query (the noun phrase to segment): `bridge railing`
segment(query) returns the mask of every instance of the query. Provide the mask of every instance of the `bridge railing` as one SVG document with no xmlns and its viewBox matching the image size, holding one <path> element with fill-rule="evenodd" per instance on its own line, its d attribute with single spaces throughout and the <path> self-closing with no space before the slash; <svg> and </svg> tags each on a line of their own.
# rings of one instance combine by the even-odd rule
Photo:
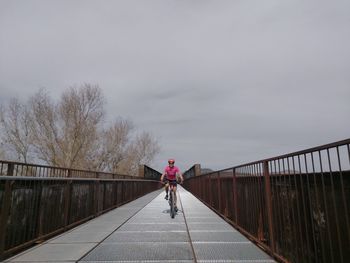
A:
<svg viewBox="0 0 350 263">
<path fill-rule="evenodd" d="M 157 189 L 161 186 L 158 181 L 142 179 L 107 179 L 87 178 L 96 174 L 86 171 L 86 175 L 80 172 L 79 176 L 84 178 L 71 178 L 77 170 L 64 169 L 31 165 L 21 165 L 17 163 L 0 162 L 0 203 L 0 260 L 8 257 L 34 244 L 60 233 L 110 210 Z M 32 170 L 31 175 L 35 174 L 37 177 L 30 177 L 28 170 Z"/>
<path fill-rule="evenodd" d="M 159 181 L 162 174 L 156 170 L 155 170 L 152 168 L 148 166 L 144 165 L 143 164 L 143 169 L 144 169 L 143 173 L 143 177 L 146 179 L 150 179 L 154 180 Z"/>
<path fill-rule="evenodd" d="M 68 178 L 89 178 L 112 179 L 131 179 L 136 178 L 129 175 L 108 173 L 104 172 L 91 171 L 75 169 L 49 166 L 32 164 L 0 160 L 0 176 L 4 175 L 11 176 L 17 176 L 40 177 L 46 177 L 55 178 L 59 177 Z"/>
<path fill-rule="evenodd" d="M 350 158 L 349 139 L 342 141 L 298 152 L 246 164 L 191 178 L 185 181 L 184 186 L 208 205 L 221 214 L 238 229 L 281 262 L 334 262 L 350 262 Z"/>
<path fill-rule="evenodd" d="M 183 176 L 185 180 L 190 178 L 193 177 L 200 175 L 201 171 L 201 167 L 200 164 L 195 164 L 183 173 Z"/>
</svg>

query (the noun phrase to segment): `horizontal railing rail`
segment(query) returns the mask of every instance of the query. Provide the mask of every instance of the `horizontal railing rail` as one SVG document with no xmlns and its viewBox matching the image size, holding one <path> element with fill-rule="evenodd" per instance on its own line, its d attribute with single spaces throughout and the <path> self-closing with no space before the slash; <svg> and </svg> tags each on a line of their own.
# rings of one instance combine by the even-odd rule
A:
<svg viewBox="0 0 350 263">
<path fill-rule="evenodd" d="M 58 167 L 32 164 L 1 160 L 0 161 L 0 176 L 17 176 L 40 177 L 51 177 L 55 178 L 59 177 L 68 178 L 90 178 L 113 179 L 124 179 L 128 178 L 130 179 L 135 178 L 134 176 L 121 174 L 116 174 L 103 172 L 83 170 L 67 168 Z"/>
<path fill-rule="evenodd" d="M 16 176 L 0 176 L 0 259 L 6 258 L 34 244 L 39 243 L 46 239 L 63 232 L 73 227 L 121 205 L 131 201 L 162 186 L 158 181 L 141 179 L 104 179 L 82 178 L 63 178 Z"/>
<path fill-rule="evenodd" d="M 337 142 L 293 153 L 249 163 L 190 178 L 184 182 L 184 186 L 205 203 L 223 216 L 239 230 L 281 262 L 324 262 L 341 263 L 350 262 L 350 167 L 350 139 Z"/>
</svg>

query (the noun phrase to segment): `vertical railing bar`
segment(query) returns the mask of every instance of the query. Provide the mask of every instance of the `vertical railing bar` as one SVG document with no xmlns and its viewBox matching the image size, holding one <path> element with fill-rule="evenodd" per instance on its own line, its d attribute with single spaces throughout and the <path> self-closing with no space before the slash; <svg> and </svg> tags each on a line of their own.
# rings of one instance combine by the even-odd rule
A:
<svg viewBox="0 0 350 263">
<path fill-rule="evenodd" d="M 277 167 L 275 167 L 276 171 L 276 187 L 277 189 L 276 194 L 276 198 L 278 201 L 278 207 L 277 205 L 279 217 L 280 218 L 278 231 L 280 243 L 282 247 L 282 251 L 286 249 L 285 227 L 285 220 L 286 218 L 284 210 L 283 193 L 283 187 L 282 176 L 283 176 L 281 168 L 280 159 L 275 160 L 275 163 L 277 160 Z"/>
<path fill-rule="evenodd" d="M 307 160 L 307 155 L 305 152 L 304 156 L 305 168 L 306 172 L 307 186 L 307 193 L 309 204 L 309 218 L 310 216 L 312 234 L 313 246 L 314 256 L 316 256 L 317 248 L 315 237 L 315 230 L 314 221 L 312 215 L 312 208 L 311 193 L 312 195 L 310 184 L 308 167 Z M 315 187 L 315 191 L 317 190 Z"/>
<path fill-rule="evenodd" d="M 14 182 L 9 180 L 7 180 L 6 182 L 5 180 L 4 192 L 1 206 L 2 208 L 2 212 L 0 215 L 0 260 L 3 260 L 4 258 L 5 247 L 7 227 L 8 218 L 11 207 L 12 191 L 12 186 Z"/>
<path fill-rule="evenodd" d="M 217 181 L 218 193 L 217 191 L 218 195 L 218 209 L 220 213 L 222 213 L 222 209 L 221 196 L 221 179 L 220 172 L 218 172 L 217 175 Z"/>
<path fill-rule="evenodd" d="M 341 262 L 343 262 L 343 253 L 341 244 L 341 238 L 339 226 L 338 214 L 337 210 L 335 194 L 333 178 L 333 174 L 332 169 L 330 158 L 329 148 L 327 148 L 327 155 L 330 172 L 331 185 L 332 189 L 332 196 L 334 209 L 334 213 L 336 222 L 337 238 L 338 240 L 340 255 Z"/>
<path fill-rule="evenodd" d="M 30 231 L 29 236 L 33 236 L 35 238 L 39 236 L 38 230 L 39 228 L 38 218 L 39 216 L 37 204 L 38 196 L 38 189 L 37 185 L 40 184 L 40 181 L 30 180 L 28 181 L 24 181 L 24 189 L 29 190 L 27 189 L 31 189 L 32 195 L 30 199 L 28 197 L 23 199 L 25 203 L 25 207 L 28 208 L 28 206 L 30 211 L 36 211 L 31 215 L 30 219 L 28 216 L 27 220 L 28 220 L 27 224 L 31 224 L 31 223 L 35 222 L 35 224 L 29 227 Z M 23 234 L 21 239 L 21 243 L 25 242 L 27 239 L 25 231 L 21 231 L 21 234 Z"/>
<path fill-rule="evenodd" d="M 242 203 L 239 205 L 243 208 L 241 211 L 240 215 L 239 215 L 241 219 L 241 225 L 244 226 L 245 229 L 249 229 L 249 224 L 247 221 L 247 211 L 249 211 L 247 208 L 248 203 L 249 199 L 247 200 L 246 198 L 242 198 Z M 247 187 L 247 182 L 246 167 L 242 167 L 241 170 L 243 183 L 242 181 L 242 197 L 246 196 L 245 195 L 245 187 Z"/>
<path fill-rule="evenodd" d="M 261 204 L 261 195 L 259 169 L 258 170 L 259 164 L 255 164 L 253 167 L 253 172 L 255 176 L 254 177 L 256 182 L 255 184 L 256 190 L 255 192 L 257 204 L 258 223 L 258 240 L 261 242 L 263 242 L 264 237 L 263 232 L 264 227 L 263 226 L 263 218 Z"/>
<path fill-rule="evenodd" d="M 294 220 L 294 215 L 293 210 L 290 205 L 291 189 L 290 181 L 288 179 L 290 178 L 290 174 L 289 168 L 287 172 L 286 168 L 285 161 L 288 162 L 288 159 L 283 158 L 281 161 L 282 161 L 283 177 L 283 182 L 285 187 L 286 195 L 287 210 L 286 213 L 287 213 L 286 220 L 285 219 L 286 223 L 284 224 L 288 225 L 290 230 L 291 230 L 293 225 L 292 223 L 293 218 Z M 286 247 L 287 251 L 289 251 L 293 250 L 293 246 L 291 246 L 291 242 L 289 241 L 293 238 L 291 236 L 288 243 L 287 241 L 287 245 Z M 294 233 L 290 233 L 291 235 L 295 234 L 294 231 L 291 231 Z M 292 216 L 290 215 L 291 213 L 292 215 Z"/>
<path fill-rule="evenodd" d="M 113 190 L 114 194 L 113 205 L 116 206 L 117 206 L 118 201 L 117 198 L 118 197 L 117 192 L 117 181 L 113 181 Z"/>
<path fill-rule="evenodd" d="M 206 200 L 206 192 L 205 185 L 206 187 L 205 179 L 206 181 L 206 176 L 201 176 L 201 180 L 202 192 L 202 200 Z"/>
<path fill-rule="evenodd" d="M 304 252 L 304 248 L 302 240 L 303 241 L 304 241 L 302 227 L 301 209 L 300 206 L 301 206 L 300 202 L 300 198 L 298 182 L 297 178 L 295 160 L 295 156 L 292 156 L 293 175 L 295 186 L 297 202 L 297 206 L 298 222 L 299 235 L 300 239 L 301 249 L 302 258 L 304 258 L 305 253 Z M 301 176 L 299 173 L 299 177 Z M 301 185 L 303 184 L 301 183 L 300 183 Z"/>
<path fill-rule="evenodd" d="M 205 188 L 204 190 L 205 182 L 205 178 L 204 176 L 200 176 L 200 188 L 201 186 L 200 192 L 201 194 L 200 195 L 203 201 L 204 199 L 205 201 Z"/>
<path fill-rule="evenodd" d="M 28 202 L 28 198 L 24 198 L 24 197 L 20 195 L 23 195 L 23 192 L 28 192 L 26 191 L 22 191 L 23 189 L 27 190 L 30 186 L 31 182 L 29 181 L 24 181 L 23 184 L 20 181 L 17 185 L 16 189 L 12 189 L 14 198 L 15 199 L 13 203 L 14 204 L 16 204 L 16 200 L 15 197 L 19 198 L 19 199 L 23 198 L 23 207 L 30 208 L 29 210 L 33 210 L 30 205 L 33 203 L 33 200 L 32 200 Z M 15 246 L 19 243 L 22 243 L 26 240 L 24 240 L 26 232 L 21 230 L 19 227 L 15 229 L 14 234 L 14 238 L 11 238 L 12 244 L 11 242 L 10 248 Z M 16 190 L 18 190 L 19 188 L 18 194 L 15 194 Z M 16 242 L 19 240 L 21 242 Z M 29 186 L 26 185 L 28 184 Z"/>
<path fill-rule="evenodd" d="M 312 169 L 314 181 L 315 189 L 316 200 L 316 204 L 318 211 L 321 207 L 319 197 L 318 191 L 317 180 L 315 168 L 314 157 L 314 152 L 311 152 L 311 157 Z M 322 261 L 324 261 L 326 260 L 325 251 L 325 247 L 324 243 L 323 238 L 320 238 L 321 240 L 322 257 Z"/>
<path fill-rule="evenodd" d="M 302 200 L 303 210 L 303 218 L 305 226 L 304 231 L 305 229 L 305 234 L 307 246 L 307 256 L 310 261 L 311 252 L 310 249 L 309 233 L 308 235 L 309 231 L 308 223 L 306 215 L 308 214 L 308 212 L 306 208 L 305 199 L 305 195 L 303 185 L 304 185 L 303 183 L 304 179 L 302 174 L 302 170 L 300 158 L 300 155 L 297 156 L 298 161 L 298 165 L 300 173 L 301 187 Z"/>
<path fill-rule="evenodd" d="M 67 227 L 70 223 L 70 211 L 71 203 L 72 191 L 72 187 L 73 181 L 68 179 L 65 185 L 64 194 L 65 197 L 64 198 L 65 201 L 64 206 L 64 229 L 66 230 Z"/>
<path fill-rule="evenodd" d="M 251 202 L 250 205 L 252 212 L 252 216 L 250 220 L 251 233 L 254 233 L 254 235 L 257 239 L 257 218 L 255 202 L 254 197 L 254 180 L 252 177 L 252 166 L 250 165 L 245 169 L 247 169 L 247 173 L 248 179 L 249 185 L 248 183 L 249 189 L 248 187 L 249 193 L 248 191 L 250 198 Z"/>
<path fill-rule="evenodd" d="M 16 197 L 19 198 L 17 197 L 21 198 L 21 191 L 23 188 L 26 189 L 28 182 L 26 181 L 23 182 L 15 183 L 12 189 L 12 196 L 13 200 L 11 200 L 12 204 L 16 204 Z M 18 240 L 23 240 L 24 231 L 20 231 L 20 228 L 15 228 L 14 232 L 10 233 L 13 235 L 10 238 L 11 242 L 9 244 L 9 248 L 16 246 Z M 28 207 L 27 200 L 26 198 L 23 198 L 23 203 L 24 203 L 23 207 Z M 18 194 L 15 194 L 15 193 L 17 189 Z"/>
<path fill-rule="evenodd" d="M 198 176 L 195 181 L 196 183 L 197 181 L 198 187 L 198 197 L 202 199 L 202 176 Z"/>
<path fill-rule="evenodd" d="M 203 200 L 204 200 L 207 205 L 208 203 L 209 196 L 208 192 L 208 188 L 209 182 L 208 184 L 209 178 L 208 180 L 208 175 L 204 176 L 203 177 L 204 182 L 203 189 L 204 193 Z"/>
<path fill-rule="evenodd" d="M 254 188 L 255 202 L 255 206 L 257 218 L 256 222 L 257 230 L 257 237 L 259 241 L 263 238 L 261 236 L 262 225 L 261 214 L 260 205 L 259 190 L 259 186 L 257 168 L 257 164 L 254 164 L 252 167 L 252 174 L 254 182 Z"/>
<path fill-rule="evenodd" d="M 247 166 L 245 166 L 244 169 L 245 179 L 247 183 L 246 184 L 247 189 L 248 193 L 248 195 L 250 198 L 250 188 L 249 190 L 250 182 L 249 171 Z M 252 216 L 247 216 L 247 212 L 245 219 L 247 228 L 251 234 L 252 232 L 253 234 L 252 227 Z M 249 206 L 247 207 L 245 207 L 245 210 L 248 211 L 251 215 L 252 213 L 251 209 L 248 209 L 248 207 L 250 208 L 253 207 L 252 200 L 253 199 L 249 198 L 248 199 L 248 203 L 245 203 Z"/>
<path fill-rule="evenodd" d="M 249 175 L 249 171 L 247 166 L 245 166 L 244 169 L 245 178 L 246 182 L 246 188 L 248 192 L 248 203 L 245 203 L 249 206 L 244 209 L 247 211 L 249 211 L 249 214 L 252 215 L 253 211 L 252 213 L 251 209 L 248 209 L 248 207 L 250 208 L 253 207 L 251 196 L 250 190 L 249 187 L 251 185 L 251 181 Z M 247 228 L 251 234 L 252 232 L 253 234 L 252 227 L 252 218 L 253 216 L 248 216 L 247 212 L 245 218 Z"/>
<path fill-rule="evenodd" d="M 266 215 L 264 207 L 265 200 L 264 196 L 265 192 L 263 184 L 263 170 L 262 163 L 258 163 L 257 167 L 259 179 L 259 188 L 260 198 L 259 203 L 260 201 L 259 207 L 260 205 L 260 211 L 262 219 L 263 233 L 263 242 L 266 243 L 267 243 L 267 239 L 265 237 L 265 215 Z M 267 227 L 268 229 L 268 226 Z"/>
<path fill-rule="evenodd" d="M 251 167 L 251 175 L 253 182 L 253 195 L 252 195 L 254 199 L 254 208 L 256 217 L 255 224 L 257 235 L 257 239 L 260 240 L 260 220 L 259 205 L 258 198 L 259 200 L 258 193 L 258 186 L 256 174 L 256 166 L 254 163 Z"/>
<path fill-rule="evenodd" d="M 328 207 L 326 198 L 327 194 L 325 186 L 324 177 L 324 175 L 322 161 L 321 151 L 318 151 L 320 164 L 321 177 L 323 194 L 323 199 L 325 207 L 326 219 L 327 229 L 328 237 L 330 244 L 330 248 L 331 258 L 332 262 L 334 262 L 333 245 L 332 238 L 330 230 L 330 225 L 329 220 Z"/>
<path fill-rule="evenodd" d="M 275 253 L 275 247 L 274 234 L 273 223 L 272 204 L 272 198 L 270 178 L 269 172 L 268 163 L 267 161 L 264 161 L 264 172 L 265 184 L 266 204 L 268 217 L 269 231 L 269 242 L 272 253 Z"/>
<path fill-rule="evenodd" d="M 209 178 L 209 185 L 208 183 L 209 187 L 208 186 L 209 190 L 209 205 L 212 206 L 213 206 L 212 201 L 212 184 L 211 179 L 212 175 L 210 173 Z"/>
<path fill-rule="evenodd" d="M 233 183 L 234 199 L 234 206 L 235 218 L 235 222 L 238 226 L 238 215 L 237 198 L 237 185 L 236 170 L 237 169 L 233 168 Z"/>
<path fill-rule="evenodd" d="M 43 234 L 43 222 L 41 221 L 42 205 L 43 187 L 43 181 L 33 181 L 33 188 L 36 188 L 34 192 L 37 192 L 34 197 L 34 199 L 31 203 L 36 205 L 38 210 L 36 221 L 37 223 L 36 228 L 37 226 L 37 237 L 41 237 Z M 52 221 L 50 220 L 47 222 L 51 223 Z M 50 184 L 51 183 L 47 184 L 50 185 Z"/>
<path fill-rule="evenodd" d="M 285 238 L 283 238 L 284 247 L 286 251 L 290 251 L 288 240 L 290 240 L 290 238 L 287 234 L 286 230 L 287 226 L 290 221 L 290 217 L 289 212 L 290 214 L 288 193 L 288 187 L 286 183 L 286 176 L 287 178 L 286 172 L 284 168 L 284 159 L 279 158 L 278 160 L 279 178 L 281 193 L 281 197 L 282 201 L 280 202 L 281 204 L 282 216 L 282 222 L 281 228 L 283 232 L 282 232 Z"/>
<path fill-rule="evenodd" d="M 297 186 L 295 178 L 295 169 L 291 170 L 290 162 L 290 158 L 292 159 L 292 164 L 294 163 L 294 159 L 293 157 L 287 157 L 288 176 L 289 183 L 291 187 L 291 192 L 293 192 L 294 191 L 296 198 L 297 213 L 299 214 L 299 208 L 298 201 L 299 203 L 298 195 Z M 292 203 L 292 212 L 293 226 L 298 225 L 293 229 L 297 230 L 298 228 L 299 232 L 299 237 L 297 231 L 293 231 L 295 238 L 294 240 L 295 244 L 301 244 L 302 239 L 301 238 L 300 219 L 300 214 L 298 219 L 294 211 L 293 201 Z M 295 251 L 296 251 L 297 260 L 299 261 L 301 259 L 298 247 L 298 245 L 294 245 L 296 246 L 293 246 Z M 294 187 L 293 189 L 293 184 L 292 175 L 294 179 Z"/>
<path fill-rule="evenodd" d="M 272 212 L 273 210 L 275 216 L 274 219 L 274 234 L 275 234 L 274 238 L 276 246 L 276 250 L 277 250 L 277 246 L 280 247 L 282 246 L 283 238 L 283 233 L 281 229 L 282 227 L 281 210 L 279 194 L 278 181 L 277 169 L 276 164 L 276 160 L 271 161 L 271 169 L 270 174 L 272 186 L 271 187 L 272 191 L 272 195 L 274 198 L 274 203 L 272 203 Z M 281 237 L 282 234 L 282 239 Z"/>
<path fill-rule="evenodd" d="M 348 210 L 346 197 L 344 189 L 343 176 L 341 163 L 340 159 L 339 148 L 338 146 L 336 147 L 337 153 L 338 162 L 340 177 L 341 189 L 343 202 L 344 206 L 345 217 L 348 235 L 348 240 L 350 244 L 350 232 L 349 219 L 349 215 Z"/>
<path fill-rule="evenodd" d="M 256 220 L 252 220 L 252 229 L 255 231 L 251 233 L 255 233 L 256 238 L 258 238 L 258 229 L 259 219 L 257 211 L 256 199 L 255 196 L 256 196 L 255 185 L 253 174 L 253 171 L 254 165 L 250 165 L 247 167 L 248 171 L 248 175 L 250 179 L 250 189 L 251 193 L 250 194 L 252 201 L 252 206 L 251 206 L 253 209 L 253 218 Z"/>
</svg>

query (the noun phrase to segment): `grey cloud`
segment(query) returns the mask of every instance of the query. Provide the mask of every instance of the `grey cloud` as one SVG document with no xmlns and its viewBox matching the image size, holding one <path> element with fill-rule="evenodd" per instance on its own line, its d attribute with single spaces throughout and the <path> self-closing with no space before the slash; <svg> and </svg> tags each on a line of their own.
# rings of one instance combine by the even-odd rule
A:
<svg viewBox="0 0 350 263">
<path fill-rule="evenodd" d="M 350 74 L 350 36 L 349 1 L 340 0 L 332 1 L 256 1 L 160 1 L 56 1 L 30 1 L 1 1 L 0 6 L 0 76 L 1 102 L 15 96 L 25 98 L 31 95 L 40 87 L 46 87 L 53 96 L 59 96 L 62 89 L 72 85 L 89 82 L 100 85 L 106 95 L 109 120 L 119 116 L 129 117 L 139 128 L 153 132 L 160 140 L 163 150 L 153 164 L 162 170 L 164 160 L 171 156 L 179 160 L 179 164 L 184 169 L 199 161 L 206 167 L 217 168 L 343 139 L 350 134 L 350 128 L 347 121 L 350 111 Z"/>
</svg>

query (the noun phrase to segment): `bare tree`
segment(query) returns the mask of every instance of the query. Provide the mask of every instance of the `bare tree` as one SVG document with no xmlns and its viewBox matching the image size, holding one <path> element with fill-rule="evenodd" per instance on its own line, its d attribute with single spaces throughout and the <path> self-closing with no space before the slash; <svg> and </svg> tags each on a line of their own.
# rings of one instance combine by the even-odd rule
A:
<svg viewBox="0 0 350 263">
<path fill-rule="evenodd" d="M 2 134 L 3 136 L 2 141 L 3 147 L 7 148 L 11 153 L 15 155 L 17 160 L 22 161 L 26 163 L 29 161 L 33 143 L 32 140 L 32 136 L 30 128 L 30 117 L 29 112 L 26 106 L 22 104 L 15 98 L 11 99 L 7 107 L 1 107 L 0 112 L 0 121 L 2 129 Z M 5 152 L 1 154 L 5 157 Z"/>
<path fill-rule="evenodd" d="M 50 165 L 54 166 L 58 166 L 62 165 L 60 158 L 60 151 L 61 139 L 59 133 L 58 121 L 58 117 L 56 113 L 56 106 L 45 91 L 46 90 L 40 89 L 34 96 L 29 99 L 29 104 L 31 111 L 31 130 L 32 130 L 34 146 L 37 154 L 37 157 L 45 162 Z"/>
<path fill-rule="evenodd" d="M 98 127 L 102 120 L 104 114 L 103 105 L 104 100 L 101 91 L 98 86 L 94 86 L 86 84 L 78 89 L 71 87 L 68 91 L 64 92 L 59 103 L 55 105 L 43 90 L 39 91 L 30 101 L 32 111 L 33 121 L 32 127 L 35 140 L 35 145 L 38 153 L 38 157 L 51 165 L 72 168 L 86 168 L 86 157 L 93 149 L 94 144 L 98 136 Z"/>
<path fill-rule="evenodd" d="M 0 142 L 0 160 L 6 160 L 7 158 L 5 150 L 4 151 L 5 146 L 3 142 Z"/>
<path fill-rule="evenodd" d="M 30 154 L 49 165 L 56 166 L 136 175 L 139 164 L 149 164 L 159 150 L 157 142 L 150 134 L 145 132 L 135 136 L 133 123 L 129 120 L 121 118 L 117 118 L 110 127 L 103 127 L 104 109 L 105 100 L 99 87 L 87 83 L 79 87 L 72 87 L 63 93 L 60 100 L 55 103 L 43 88 L 30 98 L 27 104 L 22 106 L 15 98 L 5 110 L 0 110 L 1 116 L 0 122 L 3 136 L 1 143 L 9 146 L 17 156 L 17 160 L 27 161 Z"/>
<path fill-rule="evenodd" d="M 129 143 L 131 138 L 130 137 L 131 131 L 133 130 L 134 126 L 132 122 L 126 119 L 119 118 L 114 121 L 113 125 L 105 130 L 101 131 L 96 142 L 95 151 L 91 152 L 92 156 L 89 156 L 89 162 L 90 166 L 89 169 L 94 170 L 102 171 L 117 172 L 119 166 L 122 161 L 127 158 L 128 148 Z"/>
<path fill-rule="evenodd" d="M 86 157 L 95 151 L 95 143 L 99 136 L 99 131 L 104 115 L 104 100 L 100 87 L 86 84 L 79 89 L 72 88 L 63 94 L 59 108 L 60 126 L 62 130 L 62 138 L 61 147 L 63 155 L 63 162 L 68 167 L 86 168 L 89 165 L 86 161 Z"/>
<path fill-rule="evenodd" d="M 133 142 L 129 144 L 127 156 L 121 163 L 119 168 L 117 171 L 123 173 L 127 172 L 132 175 L 136 176 L 138 172 L 139 164 L 148 164 L 154 159 L 155 155 L 159 153 L 160 149 L 159 145 L 157 141 L 152 135 L 147 132 L 142 132 L 141 134 L 137 135 Z"/>
</svg>

